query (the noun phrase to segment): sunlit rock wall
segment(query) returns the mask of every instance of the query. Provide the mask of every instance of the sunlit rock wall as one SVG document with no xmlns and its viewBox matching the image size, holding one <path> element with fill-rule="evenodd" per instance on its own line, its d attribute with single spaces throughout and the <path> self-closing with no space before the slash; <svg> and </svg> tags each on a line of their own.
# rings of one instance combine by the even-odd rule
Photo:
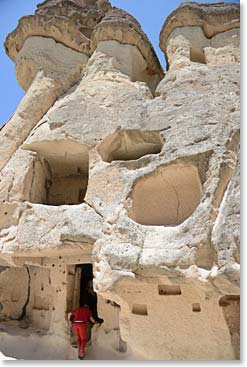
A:
<svg viewBox="0 0 247 367">
<path fill-rule="evenodd" d="M 15 61 L 17 78 L 26 93 L 15 114 L 1 130 L 0 219 L 0 318 L 5 325 L 11 324 L 17 334 L 42 336 L 41 350 L 49 344 L 51 335 L 58 337 L 57 347 L 46 354 L 51 359 L 68 359 L 72 356 L 66 313 L 76 304 L 76 264 L 93 263 L 94 288 L 99 297 L 99 307 L 105 320 L 97 340 L 112 332 L 115 348 L 128 358 L 127 350 L 142 359 L 157 360 L 206 360 L 239 359 L 240 254 L 239 235 L 240 213 L 239 140 L 240 101 L 239 8 L 237 4 L 208 4 L 184 3 L 166 19 L 160 35 L 160 46 L 166 57 L 167 71 L 163 72 L 152 46 L 136 20 L 123 10 L 112 7 L 108 1 L 49 1 L 42 3 L 35 14 L 21 19 L 16 30 L 9 35 L 5 44 L 8 55 Z M 3 353 L 16 358 L 32 359 L 30 350 L 12 351 L 7 342 L 9 338 L 7 325 L 2 337 Z M 111 305 L 115 306 L 114 321 L 111 321 Z"/>
</svg>

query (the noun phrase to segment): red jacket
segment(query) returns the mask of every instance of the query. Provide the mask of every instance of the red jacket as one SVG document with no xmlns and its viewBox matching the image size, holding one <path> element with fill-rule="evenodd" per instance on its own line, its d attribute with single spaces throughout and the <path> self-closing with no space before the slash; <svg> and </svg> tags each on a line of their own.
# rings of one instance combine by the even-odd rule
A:
<svg viewBox="0 0 247 367">
<path fill-rule="evenodd" d="M 82 321 L 86 323 L 92 316 L 92 314 L 89 308 L 87 307 L 81 307 L 75 310 L 71 311 L 71 313 L 75 318 L 74 317 L 73 322 L 80 321 Z"/>
</svg>

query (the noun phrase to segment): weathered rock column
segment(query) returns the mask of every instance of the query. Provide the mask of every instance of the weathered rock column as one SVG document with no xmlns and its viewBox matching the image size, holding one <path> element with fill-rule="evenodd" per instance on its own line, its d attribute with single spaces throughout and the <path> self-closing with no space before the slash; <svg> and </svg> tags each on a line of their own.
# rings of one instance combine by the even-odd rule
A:
<svg viewBox="0 0 247 367">
<path fill-rule="evenodd" d="M 216 3 L 208 5 L 185 2 L 168 16 L 162 28 L 160 35 L 160 48 L 164 51 L 168 67 L 177 69 L 183 67 L 190 66 L 192 61 L 204 64 L 219 64 L 240 62 L 239 46 L 240 38 L 240 30 L 239 5 L 234 3 L 221 5 Z"/>
<path fill-rule="evenodd" d="M 96 50 L 104 53 L 110 57 L 114 57 L 115 61 L 114 66 L 123 73 L 128 75 L 132 81 L 141 81 L 145 82 L 153 93 L 157 85 L 164 75 L 161 66 L 154 50 L 148 38 L 135 18 L 121 9 L 111 8 L 105 15 L 100 22 L 95 27 L 91 37 L 92 41 L 91 48 L 92 51 Z"/>
<path fill-rule="evenodd" d="M 64 85 L 60 82 L 45 76 L 42 71 L 37 73 L 33 82 L 18 107 L 14 115 L 4 127 L 1 132 L 1 141 L 0 152 L 1 158 L 0 165 L 0 169 L 2 169 L 26 138 L 31 130 L 37 123 L 52 105 L 59 96 L 64 90 Z"/>
<path fill-rule="evenodd" d="M 26 92 L 15 113 L 12 117 L 1 130 L 0 165 L 0 170 L 4 167 L 14 153 L 27 137 L 32 129 L 49 109 L 57 99 L 61 95 L 67 91 L 74 83 L 80 79 L 83 66 L 87 63 L 90 53 L 89 48 L 91 29 L 98 20 L 99 13 L 97 8 L 92 10 L 89 17 L 86 11 L 81 11 L 81 6 L 77 4 L 65 4 L 68 6 L 63 8 L 63 12 L 61 15 L 59 5 L 51 3 L 54 6 L 41 5 L 34 16 L 23 17 L 20 21 L 17 28 L 7 37 L 5 44 L 6 52 L 16 64 L 16 74 L 19 84 Z M 84 24 L 80 32 L 78 23 Z M 77 16 L 77 22 L 72 18 Z M 91 20 L 92 16 L 94 16 L 94 21 Z"/>
</svg>

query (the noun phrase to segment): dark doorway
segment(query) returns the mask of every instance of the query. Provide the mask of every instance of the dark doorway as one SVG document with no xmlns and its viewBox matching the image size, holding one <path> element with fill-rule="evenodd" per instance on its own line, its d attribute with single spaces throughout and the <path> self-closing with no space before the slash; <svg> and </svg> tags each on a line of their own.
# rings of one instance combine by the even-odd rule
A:
<svg viewBox="0 0 247 367">
<path fill-rule="evenodd" d="M 97 304 L 98 301 L 96 292 L 94 292 L 93 287 L 93 269 L 92 264 L 88 263 L 90 264 L 83 264 L 78 266 L 81 268 L 81 272 L 80 293 L 80 306 L 88 305 L 88 306 L 91 311 L 94 318 L 97 322 L 101 322 L 102 318 L 101 320 L 98 315 Z"/>
<path fill-rule="evenodd" d="M 91 263 L 86 264 L 78 265 L 77 268 L 80 268 L 81 273 L 80 282 L 80 291 L 79 306 L 82 307 L 85 305 L 87 305 L 91 311 L 93 317 L 96 321 L 97 322 L 101 324 L 104 320 L 100 318 L 99 318 L 98 314 L 97 303 L 98 301 L 96 292 L 94 292 L 93 285 L 93 268 Z M 91 321 L 89 320 L 87 324 L 87 345 L 90 345 L 92 341 L 91 342 L 92 334 L 92 327 L 93 325 Z"/>
</svg>

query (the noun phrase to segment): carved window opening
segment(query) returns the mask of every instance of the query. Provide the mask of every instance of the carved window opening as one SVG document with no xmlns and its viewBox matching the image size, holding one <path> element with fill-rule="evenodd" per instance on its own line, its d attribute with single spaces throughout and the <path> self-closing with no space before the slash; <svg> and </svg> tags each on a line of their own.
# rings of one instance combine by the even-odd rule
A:
<svg viewBox="0 0 247 367">
<path fill-rule="evenodd" d="M 34 171 L 30 197 L 31 202 L 55 206 L 64 205 L 70 205 L 83 203 L 87 188 L 88 182 L 88 177 L 89 161 L 87 147 L 76 142 L 66 141 L 53 141 L 51 142 L 45 142 L 37 143 L 37 146 L 31 148 L 39 153 L 39 160 L 35 167 Z"/>
<path fill-rule="evenodd" d="M 167 166 L 163 166 L 145 177 L 138 180 L 134 186 L 132 193 L 132 206 L 129 212 L 130 218 L 143 225 L 170 226 L 174 226 L 178 225 L 191 216 L 199 204 L 202 196 L 202 186 L 197 167 L 195 165 L 178 163 Z"/>
<path fill-rule="evenodd" d="M 164 142 L 161 137 L 159 132 L 155 131 L 145 131 L 145 132 L 137 130 L 122 130 L 106 137 L 103 142 L 99 145 L 98 151 L 104 161 L 110 163 L 113 161 L 119 161 L 136 160 L 146 155 L 151 154 L 157 154 L 161 152 Z"/>
</svg>

